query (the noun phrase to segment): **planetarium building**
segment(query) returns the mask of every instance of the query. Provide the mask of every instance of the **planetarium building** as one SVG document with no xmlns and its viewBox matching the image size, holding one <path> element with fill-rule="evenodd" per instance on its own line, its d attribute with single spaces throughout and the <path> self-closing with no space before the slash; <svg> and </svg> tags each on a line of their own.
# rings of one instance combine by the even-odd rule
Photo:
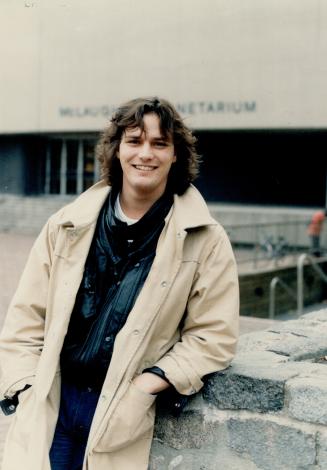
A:
<svg viewBox="0 0 327 470">
<path fill-rule="evenodd" d="M 25 197 L 34 198 L 35 207 L 47 201 L 57 205 L 86 189 L 99 179 L 99 169 L 94 157 L 94 147 L 101 131 L 108 123 L 112 113 L 119 104 L 134 97 L 153 95 L 166 98 L 173 102 L 197 136 L 199 152 L 202 156 L 201 175 L 196 183 L 207 200 L 216 203 L 307 208 L 324 206 L 326 197 L 327 99 L 327 4 L 321 0 L 288 0 L 280 1 L 250 0 L 154 1 L 147 0 L 114 2 L 109 0 L 79 1 L 72 0 L 15 2 L 3 0 L 0 33 L 1 68 L 0 79 L 0 198 L 4 207 Z"/>
</svg>

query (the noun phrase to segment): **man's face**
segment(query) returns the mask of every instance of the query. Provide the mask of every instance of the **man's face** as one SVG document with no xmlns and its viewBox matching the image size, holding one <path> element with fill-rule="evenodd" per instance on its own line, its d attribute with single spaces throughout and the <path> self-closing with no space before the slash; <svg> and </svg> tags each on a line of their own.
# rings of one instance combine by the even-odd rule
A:
<svg viewBox="0 0 327 470">
<path fill-rule="evenodd" d="M 159 117 L 154 113 L 145 114 L 143 119 L 144 125 L 143 133 L 140 128 L 127 128 L 124 133 L 120 144 L 118 157 L 120 161 L 123 173 L 123 181 L 122 190 L 125 194 L 141 196 L 152 200 L 156 200 L 162 195 L 165 190 L 169 172 L 172 164 L 177 160 L 174 151 L 174 145 L 171 136 L 164 137 L 161 132 Z"/>
</svg>

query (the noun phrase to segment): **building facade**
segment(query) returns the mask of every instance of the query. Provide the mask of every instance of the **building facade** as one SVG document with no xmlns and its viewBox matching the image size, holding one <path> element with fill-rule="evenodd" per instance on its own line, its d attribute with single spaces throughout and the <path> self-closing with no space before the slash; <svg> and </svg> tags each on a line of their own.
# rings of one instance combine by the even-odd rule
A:
<svg viewBox="0 0 327 470">
<path fill-rule="evenodd" d="M 112 113 L 120 103 L 134 97 L 155 95 L 167 98 L 173 102 L 197 135 L 202 162 L 202 172 L 197 184 L 209 202 L 309 207 L 324 206 L 326 198 L 326 183 L 327 99 L 327 4 L 322 0 L 252 0 L 245 3 L 241 0 L 168 0 L 164 2 L 149 0 L 116 2 L 105 0 L 28 1 L 24 3 L 3 0 L 1 4 L 0 50 L 2 59 L 2 71 L 0 77 L 0 195 L 49 197 L 72 196 L 81 192 L 99 179 L 99 169 L 94 157 L 94 146 L 102 129 L 107 125 Z"/>
</svg>

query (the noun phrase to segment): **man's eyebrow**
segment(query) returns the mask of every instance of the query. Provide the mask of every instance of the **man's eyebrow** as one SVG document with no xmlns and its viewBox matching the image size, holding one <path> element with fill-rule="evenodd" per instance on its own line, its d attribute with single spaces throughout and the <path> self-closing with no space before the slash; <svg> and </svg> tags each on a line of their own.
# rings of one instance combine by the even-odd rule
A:
<svg viewBox="0 0 327 470">
<path fill-rule="evenodd" d="M 135 129 L 134 131 L 132 130 L 128 130 L 130 131 L 125 131 L 124 134 L 126 137 L 140 138 L 141 136 L 141 132 L 137 133 L 136 133 Z"/>
<path fill-rule="evenodd" d="M 161 135 L 163 136 L 154 137 L 153 140 L 156 141 L 163 141 L 168 142 L 172 140 L 170 136 L 168 135 L 164 136 L 166 135 Z"/>
</svg>

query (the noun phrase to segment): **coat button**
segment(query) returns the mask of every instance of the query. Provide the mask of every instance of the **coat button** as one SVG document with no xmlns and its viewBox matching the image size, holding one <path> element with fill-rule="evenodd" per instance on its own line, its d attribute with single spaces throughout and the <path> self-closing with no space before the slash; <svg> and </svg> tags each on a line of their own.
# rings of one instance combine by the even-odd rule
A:
<svg viewBox="0 0 327 470">
<path fill-rule="evenodd" d="M 139 330 L 135 330 L 131 333 L 135 336 L 138 336 L 140 332 Z"/>
<path fill-rule="evenodd" d="M 161 287 L 166 287 L 167 286 L 167 282 L 166 281 L 162 281 L 164 282 L 161 282 Z"/>
</svg>

